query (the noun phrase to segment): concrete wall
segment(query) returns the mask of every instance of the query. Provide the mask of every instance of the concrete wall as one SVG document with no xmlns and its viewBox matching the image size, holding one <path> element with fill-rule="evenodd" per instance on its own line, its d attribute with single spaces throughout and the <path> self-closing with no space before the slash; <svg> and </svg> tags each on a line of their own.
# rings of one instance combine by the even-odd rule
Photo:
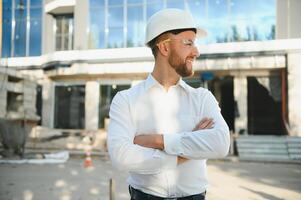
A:
<svg viewBox="0 0 301 200">
<path fill-rule="evenodd" d="M 288 101 L 289 122 L 291 130 L 291 134 L 297 136 L 301 136 L 301 77 L 301 51 L 299 52 L 289 53 L 287 57 L 288 57 Z"/>
<path fill-rule="evenodd" d="M 51 128 L 53 128 L 54 124 L 54 84 L 50 79 L 45 79 L 42 85 L 43 89 L 42 92 L 42 103 L 43 107 L 42 112 L 42 125 Z"/>
<path fill-rule="evenodd" d="M 42 54 L 45 54 L 53 52 L 55 49 L 55 43 L 54 30 L 54 26 L 55 20 L 52 15 L 45 13 L 43 13 L 42 22 Z M 47 2 L 46 0 L 45 2 Z M 45 6 L 45 3 L 44 4 Z"/>
<path fill-rule="evenodd" d="M 8 75 L 0 73 L 0 82 L 1 80 L 0 85 L 0 118 L 4 118 L 6 115 L 7 99 L 7 93 L 6 89 L 3 88 L 6 88 L 7 76 Z"/>
<path fill-rule="evenodd" d="M 92 130 L 96 130 L 98 129 L 99 115 L 99 107 L 100 87 L 98 82 L 96 81 L 89 81 L 86 83 L 85 96 L 85 129 Z"/>
<path fill-rule="evenodd" d="M 299 0 L 277 0 L 276 21 L 276 39 L 301 38 L 300 14 L 301 6 L 301 1 Z"/>
<path fill-rule="evenodd" d="M 45 54 L 52 52 L 54 49 L 54 43 L 53 26 L 53 17 L 49 14 L 45 13 L 45 11 L 43 8 L 42 19 L 42 48 L 42 55 Z M 50 0 L 43 0 L 43 7 L 45 7 L 45 3 L 46 4 L 52 1 Z"/>
<path fill-rule="evenodd" d="M 237 104 L 237 107 L 239 115 L 235 118 L 235 132 L 245 134 L 249 133 L 248 132 L 248 109 L 247 107 L 248 103 L 247 96 L 248 92 L 247 83 L 247 78 L 244 76 L 236 76 L 234 79 L 234 98 Z"/>
<path fill-rule="evenodd" d="M 88 42 L 89 22 L 89 1 L 77 0 L 76 3 L 74 11 L 74 49 L 76 50 L 80 50 L 87 49 L 88 47 Z"/>
<path fill-rule="evenodd" d="M 3 50 L 2 49 L 2 22 L 3 24 L 2 19 L 2 0 L 0 0 L 0 50 Z M 0 52 L 1 55 L 1 51 Z"/>
</svg>

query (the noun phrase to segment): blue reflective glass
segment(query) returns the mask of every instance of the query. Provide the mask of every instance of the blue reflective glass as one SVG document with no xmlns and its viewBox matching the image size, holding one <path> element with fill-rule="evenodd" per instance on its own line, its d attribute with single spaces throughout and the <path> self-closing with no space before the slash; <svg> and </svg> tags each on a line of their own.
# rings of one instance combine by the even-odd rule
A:
<svg viewBox="0 0 301 200">
<path fill-rule="evenodd" d="M 167 8 L 172 8 L 185 9 L 184 0 L 167 0 L 166 5 Z"/>
<path fill-rule="evenodd" d="M 144 42 L 145 26 L 145 24 L 143 20 L 143 6 L 129 6 L 128 8 L 127 33 L 127 47 L 132 47 L 143 46 Z"/>
<path fill-rule="evenodd" d="M 41 55 L 41 20 L 37 19 L 30 21 L 30 38 L 29 42 L 30 46 L 29 51 L 29 56 L 37 56 Z"/>
<path fill-rule="evenodd" d="M 12 4 L 11 0 L 3 0 L 2 3 L 2 14 L 3 12 L 2 19 L 2 42 L 1 57 L 11 57 L 10 52 L 11 54 L 11 28 L 12 24 L 11 19 L 11 14 L 12 16 L 11 9 Z"/>
<path fill-rule="evenodd" d="M 198 25 L 206 25 L 207 18 L 206 13 L 205 0 L 188 0 L 187 3 L 188 9 L 192 15 L 195 21 Z"/>
<path fill-rule="evenodd" d="M 206 0 L 187 0 L 187 5 L 188 9 L 192 15 L 194 19 L 198 26 L 199 26 L 206 30 L 208 29 L 208 19 L 206 11 Z M 199 42 L 203 44 L 208 43 L 208 37 L 205 38 L 200 40 Z"/>
<path fill-rule="evenodd" d="M 31 8 L 30 11 L 30 16 L 31 20 L 32 18 L 36 18 L 41 19 L 42 17 L 42 11 L 41 7 L 37 7 L 35 8 Z"/>
<path fill-rule="evenodd" d="M 11 5 L 9 4 L 5 5 L 7 6 L 4 5 L 2 9 L 3 15 L 2 14 L 3 20 L 6 19 L 11 20 L 11 14 L 12 16 L 11 12 L 12 14 L 11 9 Z"/>
<path fill-rule="evenodd" d="M 30 7 L 41 7 L 42 5 L 42 1 L 40 0 L 30 0 Z"/>
<path fill-rule="evenodd" d="M 24 20 L 16 20 L 15 32 L 14 39 L 15 39 L 14 44 L 14 55 L 12 55 L 18 57 L 22 56 L 25 56 L 26 52 L 26 21 Z"/>
<path fill-rule="evenodd" d="M 228 8 L 228 0 L 216 0 L 214 1 L 208 1 L 208 12 L 209 18 L 213 19 L 214 18 L 225 18 L 225 20 L 226 20 L 228 13 L 227 14 Z"/>
<path fill-rule="evenodd" d="M 104 41 L 105 43 L 105 33 L 104 31 L 99 29 L 95 26 L 91 26 L 90 29 L 89 44 L 89 48 L 94 49 L 100 48 L 104 48 L 105 46 Z"/>
<path fill-rule="evenodd" d="M 120 48 L 124 46 L 123 43 L 123 28 L 111 28 L 109 29 L 108 40 L 108 44 L 107 48 Z"/>
<path fill-rule="evenodd" d="M 127 0 L 127 4 L 142 4 L 144 1 L 145 0 Z"/>
<path fill-rule="evenodd" d="M 90 8 L 103 7 L 105 4 L 104 0 L 90 0 L 89 2 Z"/>
<path fill-rule="evenodd" d="M 4 6 L 11 5 L 12 4 L 12 0 L 2 0 L 3 7 Z"/>
<path fill-rule="evenodd" d="M 15 9 L 22 10 L 26 10 L 27 6 L 27 0 L 14 0 L 15 2 Z"/>
<path fill-rule="evenodd" d="M 27 9 L 24 7 L 18 7 L 20 8 L 16 8 L 15 11 L 15 19 L 17 20 L 21 20 L 26 19 L 27 13 Z"/>
<path fill-rule="evenodd" d="M 90 39 L 89 43 L 90 48 L 105 48 L 105 33 L 104 31 L 100 31 L 96 34 L 91 35 L 91 41 Z"/>
<path fill-rule="evenodd" d="M 2 44 L 1 57 L 5 58 L 6 57 L 11 57 L 10 53 L 11 51 L 11 21 L 7 20 L 3 20 L 2 29 L 3 30 L 2 37 Z"/>
<path fill-rule="evenodd" d="M 104 43 L 105 39 L 104 29 L 105 31 L 104 11 L 104 8 L 98 8 L 94 9 L 90 8 L 90 27 L 89 44 L 89 48 L 103 48 L 105 47 Z"/>
<path fill-rule="evenodd" d="M 230 21 L 231 31 L 230 33 L 232 41 L 259 40 L 265 40 L 274 39 L 275 35 L 276 11 L 276 0 L 247 0 L 245 1 L 231 0 L 230 4 L 231 8 Z"/>
<path fill-rule="evenodd" d="M 163 9 L 164 3 L 163 5 L 162 0 L 154 0 L 152 1 L 148 1 L 147 4 L 147 18 L 149 18 L 155 13 L 162 9 Z"/>
<path fill-rule="evenodd" d="M 6 2 L 4 1 L 2 5 L 2 14 L 3 12 L 2 16 L 3 20 L 5 19 L 9 19 L 10 21 L 11 17 L 11 10 L 12 4 L 11 6 L 11 1 L 6 1 Z"/>
<path fill-rule="evenodd" d="M 123 25 L 123 7 L 109 7 L 108 19 L 108 23 L 109 27 L 122 27 Z"/>
<path fill-rule="evenodd" d="M 228 34 L 228 26 L 227 21 L 216 19 L 210 19 L 209 18 L 208 23 L 206 26 L 206 30 L 208 33 L 207 37 L 206 38 L 206 43 L 208 43 L 227 42 Z"/>
<path fill-rule="evenodd" d="M 108 3 L 110 5 L 123 5 L 123 0 L 109 0 Z"/>
<path fill-rule="evenodd" d="M 214 43 L 223 41 L 227 41 L 229 31 L 228 20 L 228 0 L 218 0 L 214 1 L 208 1 L 208 20 L 206 26 L 208 32 L 208 36 L 206 39 L 208 43 Z"/>
</svg>

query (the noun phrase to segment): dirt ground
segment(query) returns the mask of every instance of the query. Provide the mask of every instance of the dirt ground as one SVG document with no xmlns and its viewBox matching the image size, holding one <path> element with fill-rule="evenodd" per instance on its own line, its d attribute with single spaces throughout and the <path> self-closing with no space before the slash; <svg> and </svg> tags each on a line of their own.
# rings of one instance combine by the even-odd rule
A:
<svg viewBox="0 0 301 200">
<path fill-rule="evenodd" d="M 116 186 L 115 200 L 124 200 L 129 199 L 126 181 L 127 172 L 113 170 L 108 159 L 105 157 L 101 158 L 93 159 L 93 168 L 83 168 L 83 159 L 79 158 L 72 158 L 63 164 L 0 164 L 0 200 L 31 200 L 35 199 L 52 200 L 56 199 L 61 200 L 109 200 L 109 184 L 110 178 L 114 178 Z M 214 161 L 208 161 L 208 173 L 211 186 L 208 191 L 207 196 L 207 200 L 296 200 L 301 199 L 301 166 L 297 164 L 284 164 L 266 163 L 244 162 Z"/>
</svg>

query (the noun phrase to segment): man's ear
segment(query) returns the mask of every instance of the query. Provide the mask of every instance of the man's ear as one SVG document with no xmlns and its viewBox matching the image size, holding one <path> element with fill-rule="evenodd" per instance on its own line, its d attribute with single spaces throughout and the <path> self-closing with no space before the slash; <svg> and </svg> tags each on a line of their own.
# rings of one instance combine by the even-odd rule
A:
<svg viewBox="0 0 301 200">
<path fill-rule="evenodd" d="M 160 53 L 164 56 L 168 56 L 170 47 L 169 47 L 168 43 L 164 42 L 160 42 L 162 43 L 158 43 L 157 46 L 158 49 Z"/>
</svg>

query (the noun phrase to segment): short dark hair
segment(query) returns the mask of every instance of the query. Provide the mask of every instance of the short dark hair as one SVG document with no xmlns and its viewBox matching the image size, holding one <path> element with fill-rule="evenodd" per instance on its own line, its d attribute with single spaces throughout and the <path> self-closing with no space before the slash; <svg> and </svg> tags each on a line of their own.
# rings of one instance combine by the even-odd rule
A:
<svg viewBox="0 0 301 200">
<path fill-rule="evenodd" d="M 165 34 L 170 33 L 176 35 L 182 32 L 187 31 L 192 31 L 196 33 L 197 32 L 195 28 L 188 28 L 184 29 L 180 29 L 170 30 L 162 33 L 153 39 L 149 42 L 146 44 L 151 48 L 153 56 L 156 58 L 158 52 L 158 48 L 157 46 L 158 42 L 161 42 L 159 41 L 158 41 L 161 36 Z"/>
</svg>

